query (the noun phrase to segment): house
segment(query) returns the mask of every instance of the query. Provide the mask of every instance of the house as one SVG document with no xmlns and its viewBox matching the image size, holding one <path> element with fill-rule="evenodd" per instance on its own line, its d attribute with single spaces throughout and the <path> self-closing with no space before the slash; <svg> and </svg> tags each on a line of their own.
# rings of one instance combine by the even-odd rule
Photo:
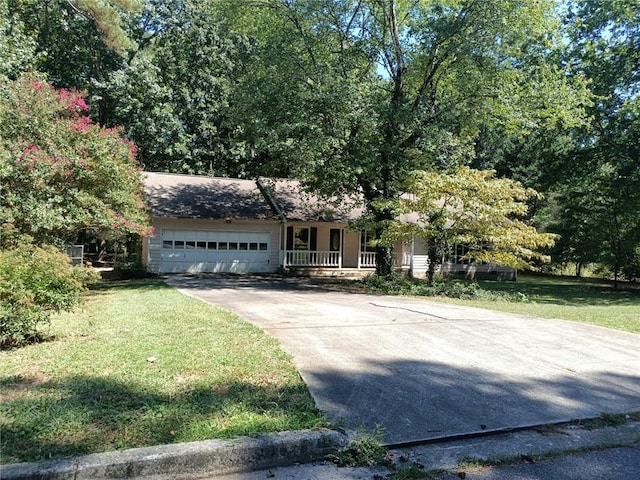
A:
<svg viewBox="0 0 640 480">
<path fill-rule="evenodd" d="M 146 172 L 144 176 L 145 193 L 155 233 L 146 239 L 143 246 L 143 257 L 150 271 L 161 273 L 231 272 L 235 273 L 274 272 L 280 269 L 301 270 L 310 273 L 326 272 L 338 275 L 371 272 L 375 267 L 375 253 L 369 242 L 372 236 L 366 232 L 353 231 L 348 224 L 363 214 L 356 202 L 323 200 L 303 191 L 299 182 L 292 180 L 248 180 Z M 396 267 L 408 269 L 412 266 L 409 247 L 406 242 L 396 247 Z"/>
<path fill-rule="evenodd" d="M 188 273 L 219 272 L 242 273 L 275 272 L 282 269 L 307 273 L 345 276 L 366 274 L 375 270 L 375 252 L 370 243 L 372 233 L 350 229 L 350 223 L 360 217 L 364 210 L 355 198 L 323 199 L 304 191 L 299 181 L 263 179 L 250 180 L 145 172 L 144 177 L 145 192 L 154 231 L 143 243 L 143 258 L 149 270 L 158 273 Z M 428 266 L 425 244 L 417 238 L 397 243 L 394 248 L 394 262 L 397 269 L 409 271 L 415 276 L 423 276 Z M 476 267 L 448 262 L 450 274 L 458 271 L 474 273 Z"/>
</svg>

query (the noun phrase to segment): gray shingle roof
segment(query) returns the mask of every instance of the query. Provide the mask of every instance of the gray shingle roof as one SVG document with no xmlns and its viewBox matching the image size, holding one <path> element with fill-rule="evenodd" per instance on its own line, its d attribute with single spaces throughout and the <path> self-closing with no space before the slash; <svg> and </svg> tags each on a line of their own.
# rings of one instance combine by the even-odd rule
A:
<svg viewBox="0 0 640 480">
<path fill-rule="evenodd" d="M 275 214 L 267 203 L 254 181 L 248 180 L 160 173 L 144 172 L 144 182 L 146 199 L 153 216 L 162 217 L 183 218 L 222 219 L 230 218 L 237 219 L 268 219 L 275 218 Z"/>
<path fill-rule="evenodd" d="M 175 174 L 144 172 L 145 196 L 153 216 L 176 218 L 227 219 L 276 219 L 281 212 L 287 220 L 317 222 L 346 222 L 358 218 L 362 213 L 362 209 L 357 207 L 354 199 L 324 199 L 304 191 L 299 181 L 286 179 L 273 180 L 264 178 L 259 181 Z"/>
<path fill-rule="evenodd" d="M 301 182 L 295 180 L 285 179 L 274 180 L 261 178 L 260 183 L 269 196 L 275 201 L 287 220 L 294 221 L 323 222 L 339 222 L 344 223 L 354 220 L 362 215 L 363 209 L 359 207 L 357 199 L 353 198 L 334 198 L 324 199 L 314 194 L 304 191 Z"/>
</svg>

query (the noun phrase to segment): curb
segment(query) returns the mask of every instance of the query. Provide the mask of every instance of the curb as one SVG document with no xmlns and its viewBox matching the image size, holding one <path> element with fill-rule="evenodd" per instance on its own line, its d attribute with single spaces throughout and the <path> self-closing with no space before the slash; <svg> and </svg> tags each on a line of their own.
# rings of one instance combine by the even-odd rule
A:
<svg viewBox="0 0 640 480">
<path fill-rule="evenodd" d="M 599 427 L 592 429 L 584 428 L 577 424 L 546 424 L 528 429 L 503 432 L 481 437 L 454 438 L 450 440 L 407 447 L 392 448 L 388 451 L 396 458 L 403 458 L 405 462 L 421 464 L 425 470 L 448 470 L 457 469 L 462 460 L 476 460 L 480 462 L 504 461 L 510 459 L 518 460 L 523 457 L 550 456 L 560 456 L 584 451 L 640 445 L 640 421 L 628 420 L 624 425 Z"/>
<path fill-rule="evenodd" d="M 231 440 L 213 440 L 138 448 L 115 452 L 109 452 L 38 463 L 19 463 L 0 466 L 0 478 L 4 480 L 55 480 L 114 479 L 141 477 L 149 477 L 157 480 L 201 477 L 213 474 L 228 474 L 317 461 L 329 454 L 345 448 L 348 442 L 347 435 L 336 430 L 319 429 L 278 433 L 253 437 L 241 437 Z"/>
</svg>

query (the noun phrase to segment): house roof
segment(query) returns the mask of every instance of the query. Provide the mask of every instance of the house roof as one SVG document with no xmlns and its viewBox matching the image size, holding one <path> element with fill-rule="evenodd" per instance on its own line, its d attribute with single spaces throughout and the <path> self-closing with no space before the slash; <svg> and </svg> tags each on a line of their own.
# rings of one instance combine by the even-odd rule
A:
<svg viewBox="0 0 640 480">
<path fill-rule="evenodd" d="M 305 191 L 300 181 L 286 179 L 260 179 L 259 183 L 269 200 L 277 205 L 276 210 L 281 212 L 288 221 L 325 222 L 337 222 L 344 223 L 356 219 L 362 215 L 363 209 L 356 198 L 330 198 L 326 199 Z"/>
<path fill-rule="evenodd" d="M 346 222 L 358 218 L 363 212 L 354 199 L 322 199 L 316 195 L 305 192 L 299 181 L 286 179 L 260 179 L 259 181 L 163 173 L 144 172 L 144 180 L 146 200 L 154 217 L 218 219 L 273 219 L 283 215 L 287 220 L 294 221 L 321 222 Z"/>
<path fill-rule="evenodd" d="M 145 172 L 144 176 L 145 196 L 153 216 L 177 218 L 225 219 L 273 219 L 275 215 L 254 181 L 248 180 L 161 173 Z"/>
</svg>

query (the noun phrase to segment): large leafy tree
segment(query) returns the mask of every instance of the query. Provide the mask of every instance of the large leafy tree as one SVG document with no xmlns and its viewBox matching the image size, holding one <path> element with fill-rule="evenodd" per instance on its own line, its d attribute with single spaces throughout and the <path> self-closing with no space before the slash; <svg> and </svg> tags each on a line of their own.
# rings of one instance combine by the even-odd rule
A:
<svg viewBox="0 0 640 480">
<path fill-rule="evenodd" d="M 0 0 L 0 51 L 2 54 L 0 57 L 0 78 L 15 78 L 25 71 L 33 68 L 37 58 L 36 51 L 36 41 L 25 31 L 25 27 L 19 15 L 10 9 L 7 0 Z"/>
<path fill-rule="evenodd" d="M 111 234 L 144 234 L 147 230 L 147 218 L 142 196 L 142 180 L 133 145 L 122 137 L 120 130 L 103 128 L 97 125 L 86 115 L 88 108 L 82 97 L 78 93 L 64 89 L 56 90 L 52 86 L 37 79 L 22 78 L 15 81 L 2 81 L 0 86 L 0 223 L 5 227 L 10 226 L 20 234 L 32 237 L 37 243 L 62 245 L 75 241 L 82 232 L 98 235 Z"/>
<path fill-rule="evenodd" d="M 140 159 L 148 169 L 206 174 L 245 176 L 250 168 L 244 161 L 244 152 L 236 147 L 239 128 L 231 113 L 230 97 L 238 70 L 248 46 L 240 36 L 228 31 L 221 33 L 212 3 L 187 0 L 149 1 L 141 15 L 133 19 L 132 36 L 140 47 L 121 68 L 112 72 L 104 81 L 97 83 L 93 94 L 111 107 L 104 121 L 111 125 L 124 125 L 128 136 L 140 146 Z"/>
<path fill-rule="evenodd" d="M 551 175 L 551 202 L 547 214 L 548 228 L 562 234 L 556 252 L 560 261 L 575 262 L 578 266 L 588 263 L 598 263 L 609 268 L 615 278 L 622 274 L 630 278 L 640 278 L 640 154 L 640 69 L 640 5 L 639 1 L 605 0 L 583 0 L 570 3 L 567 20 L 571 43 L 564 57 L 574 70 L 590 79 L 590 86 L 596 97 L 589 110 L 591 122 L 574 132 L 574 146 L 568 153 L 559 157 L 563 175 Z"/>
<path fill-rule="evenodd" d="M 20 73 L 30 69 L 35 69 L 47 73 L 49 81 L 59 88 L 75 88 L 83 90 L 90 88 L 94 80 L 102 78 L 119 65 L 125 57 L 126 51 L 135 47 L 124 28 L 123 19 L 138 10 L 139 6 L 137 0 L 24 0 L 20 1 L 0 0 L 1 7 L 6 13 L 6 21 L 11 33 L 16 32 L 23 36 L 21 45 L 14 41 L 9 52 L 14 55 L 27 45 L 33 46 L 37 55 L 34 61 L 23 67 Z"/>
<path fill-rule="evenodd" d="M 236 28 L 258 40 L 250 73 L 242 78 L 238 107 L 250 121 L 244 132 L 251 157 L 266 163 L 267 171 L 303 177 L 311 187 L 327 194 L 360 191 L 381 237 L 394 212 L 385 201 L 399 198 L 408 175 L 415 170 L 454 167 L 472 160 L 480 128 L 501 128 L 517 137 L 526 136 L 538 128 L 580 124 L 587 95 L 579 77 L 571 78 L 549 57 L 558 40 L 553 1 L 525 2 L 498 0 L 483 2 L 460 0 L 301 0 L 294 1 L 266 0 L 253 5 L 263 5 L 262 14 L 248 18 L 236 3 L 230 2 Z M 390 274 L 391 260 L 389 249 L 380 244 L 377 257 L 378 273 Z"/>
</svg>

